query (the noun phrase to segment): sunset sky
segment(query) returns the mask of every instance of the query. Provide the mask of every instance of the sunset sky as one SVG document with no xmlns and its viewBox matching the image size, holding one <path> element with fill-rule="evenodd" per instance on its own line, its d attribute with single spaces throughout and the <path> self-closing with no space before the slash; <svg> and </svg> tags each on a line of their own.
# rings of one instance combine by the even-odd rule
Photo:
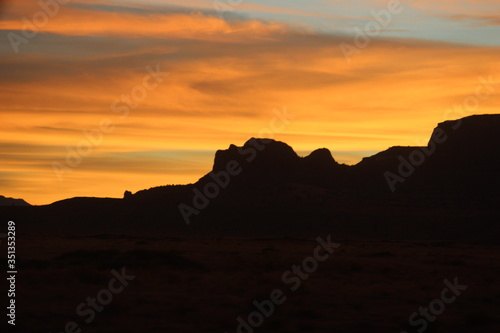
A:
<svg viewBox="0 0 500 333">
<path fill-rule="evenodd" d="M 303 157 L 316 148 L 329 147 L 337 161 L 350 164 L 395 145 L 425 145 L 436 123 L 473 114 L 500 113 L 500 0 L 402 0 L 397 13 L 388 16 L 374 14 L 389 11 L 391 1 L 379 0 L 265 0 L 151 0 L 147 1 L 61 0 L 61 5 L 54 6 L 55 1 L 42 0 L 51 15 L 45 14 L 37 0 L 0 1 L 0 195 L 25 199 L 32 204 L 45 204 L 75 196 L 121 197 L 125 190 L 136 191 L 154 186 L 194 182 L 210 170 L 216 149 L 225 149 L 232 143 L 241 145 L 251 137 L 268 136 L 277 113 L 289 114 L 272 137 L 289 144 Z M 463 103 L 480 88 L 495 92 L 472 107 Z M 369 32 L 368 40 L 358 37 L 367 27 L 381 26 L 375 15 L 386 26 Z M 354 52 L 346 58 L 346 44 Z"/>
</svg>

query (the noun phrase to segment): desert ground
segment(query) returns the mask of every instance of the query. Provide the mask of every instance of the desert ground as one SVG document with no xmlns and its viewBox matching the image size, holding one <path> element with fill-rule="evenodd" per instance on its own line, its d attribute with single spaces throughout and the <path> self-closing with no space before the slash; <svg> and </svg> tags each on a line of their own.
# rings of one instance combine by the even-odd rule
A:
<svg viewBox="0 0 500 333">
<path fill-rule="evenodd" d="M 421 307 L 428 307 L 430 302 L 441 297 L 445 279 L 467 286 L 428 326 L 424 332 L 498 332 L 500 327 L 499 245 L 461 244 L 442 242 L 353 241 L 338 239 L 332 233 L 332 239 L 341 245 L 305 279 L 301 279 L 297 290 L 291 291 L 292 283 L 285 283 L 282 274 L 314 255 L 318 240 L 289 238 L 271 239 L 139 237 L 100 235 L 89 237 L 58 237 L 26 235 L 18 235 L 17 326 L 20 332 L 109 332 L 237 332 L 239 316 L 246 319 L 256 308 L 253 302 L 269 300 L 271 292 L 276 289 L 283 290 L 282 304 L 275 304 L 272 314 L 263 319 L 263 324 L 250 330 L 257 332 L 414 332 L 423 327 L 409 325 L 409 317 Z M 108 286 L 115 270 L 119 272 L 124 267 L 128 275 L 135 276 L 121 292 L 112 295 L 112 300 L 88 323 L 84 322 L 91 317 L 78 315 L 76 308 Z M 68 322 L 76 322 L 76 327 L 67 327 Z"/>
</svg>

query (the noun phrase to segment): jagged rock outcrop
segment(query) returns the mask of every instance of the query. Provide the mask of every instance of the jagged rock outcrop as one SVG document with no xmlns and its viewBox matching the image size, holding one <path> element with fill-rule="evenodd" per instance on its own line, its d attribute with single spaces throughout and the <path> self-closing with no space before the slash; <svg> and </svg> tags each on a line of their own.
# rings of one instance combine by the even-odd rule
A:
<svg viewBox="0 0 500 333">
<path fill-rule="evenodd" d="M 226 150 L 220 150 L 216 152 L 213 170 L 211 171 L 217 172 L 222 170 L 226 170 L 227 166 L 230 161 L 236 161 L 238 165 L 244 168 L 246 175 L 273 176 L 290 173 L 296 170 L 300 162 L 300 158 L 290 146 L 282 142 L 269 139 L 264 139 L 250 138 L 242 147 L 238 147 L 233 144 Z"/>
</svg>

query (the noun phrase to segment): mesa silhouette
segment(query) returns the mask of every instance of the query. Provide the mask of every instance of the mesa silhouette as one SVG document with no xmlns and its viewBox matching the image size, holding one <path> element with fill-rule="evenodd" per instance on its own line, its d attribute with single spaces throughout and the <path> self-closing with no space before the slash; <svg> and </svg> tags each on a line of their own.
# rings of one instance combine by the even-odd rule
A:
<svg viewBox="0 0 500 333">
<path fill-rule="evenodd" d="M 498 242 L 500 228 L 497 222 L 500 216 L 498 207 L 500 178 L 499 143 L 500 115 L 476 115 L 457 120 L 440 123 L 434 130 L 427 147 L 392 147 L 351 166 L 337 163 L 328 149 L 318 149 L 306 157 L 300 157 L 285 143 L 273 140 L 252 138 L 241 147 L 232 145 L 227 149 L 216 152 L 212 171 L 193 184 L 156 187 L 133 194 L 127 191 L 122 199 L 100 198 L 72 198 L 44 206 L 22 207 L 2 207 L 0 214 L 4 219 L 15 218 L 23 223 L 24 231 L 75 234 L 162 234 L 180 236 L 239 236 L 243 237 L 314 236 L 322 232 L 333 232 L 337 238 L 349 239 L 438 240 Z"/>
</svg>

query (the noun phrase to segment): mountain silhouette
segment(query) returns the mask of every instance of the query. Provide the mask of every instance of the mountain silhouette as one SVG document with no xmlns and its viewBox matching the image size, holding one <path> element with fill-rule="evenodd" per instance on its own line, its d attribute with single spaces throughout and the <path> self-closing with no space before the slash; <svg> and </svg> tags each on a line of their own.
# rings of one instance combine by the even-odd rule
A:
<svg viewBox="0 0 500 333">
<path fill-rule="evenodd" d="M 18 199 L 10 198 L 0 195 L 0 207 L 9 206 L 31 206 L 31 205 L 22 199 Z"/>
<path fill-rule="evenodd" d="M 275 140 L 252 138 L 241 147 L 231 144 L 228 149 L 216 151 L 212 170 L 194 184 L 156 187 L 134 193 L 127 192 L 123 199 L 89 198 L 72 198 L 44 206 L 0 210 L 0 216 L 6 218 L 14 213 L 25 220 L 28 228 L 68 233 L 165 233 L 171 235 L 225 235 L 238 236 L 313 235 L 323 231 L 334 232 L 341 237 L 361 239 L 442 239 L 497 242 L 500 230 L 497 225 L 500 215 L 498 206 L 500 178 L 499 143 L 500 115 L 478 115 L 438 124 L 426 147 L 392 147 L 351 166 L 337 163 L 329 150 L 324 148 L 313 151 L 309 156 L 299 157 L 289 145 Z"/>
<path fill-rule="evenodd" d="M 306 170 L 310 170 L 312 172 L 325 172 L 332 171 L 340 166 L 335 160 L 329 150 L 325 148 L 321 148 L 314 151 L 309 155 L 303 159 L 303 163 Z"/>
</svg>

